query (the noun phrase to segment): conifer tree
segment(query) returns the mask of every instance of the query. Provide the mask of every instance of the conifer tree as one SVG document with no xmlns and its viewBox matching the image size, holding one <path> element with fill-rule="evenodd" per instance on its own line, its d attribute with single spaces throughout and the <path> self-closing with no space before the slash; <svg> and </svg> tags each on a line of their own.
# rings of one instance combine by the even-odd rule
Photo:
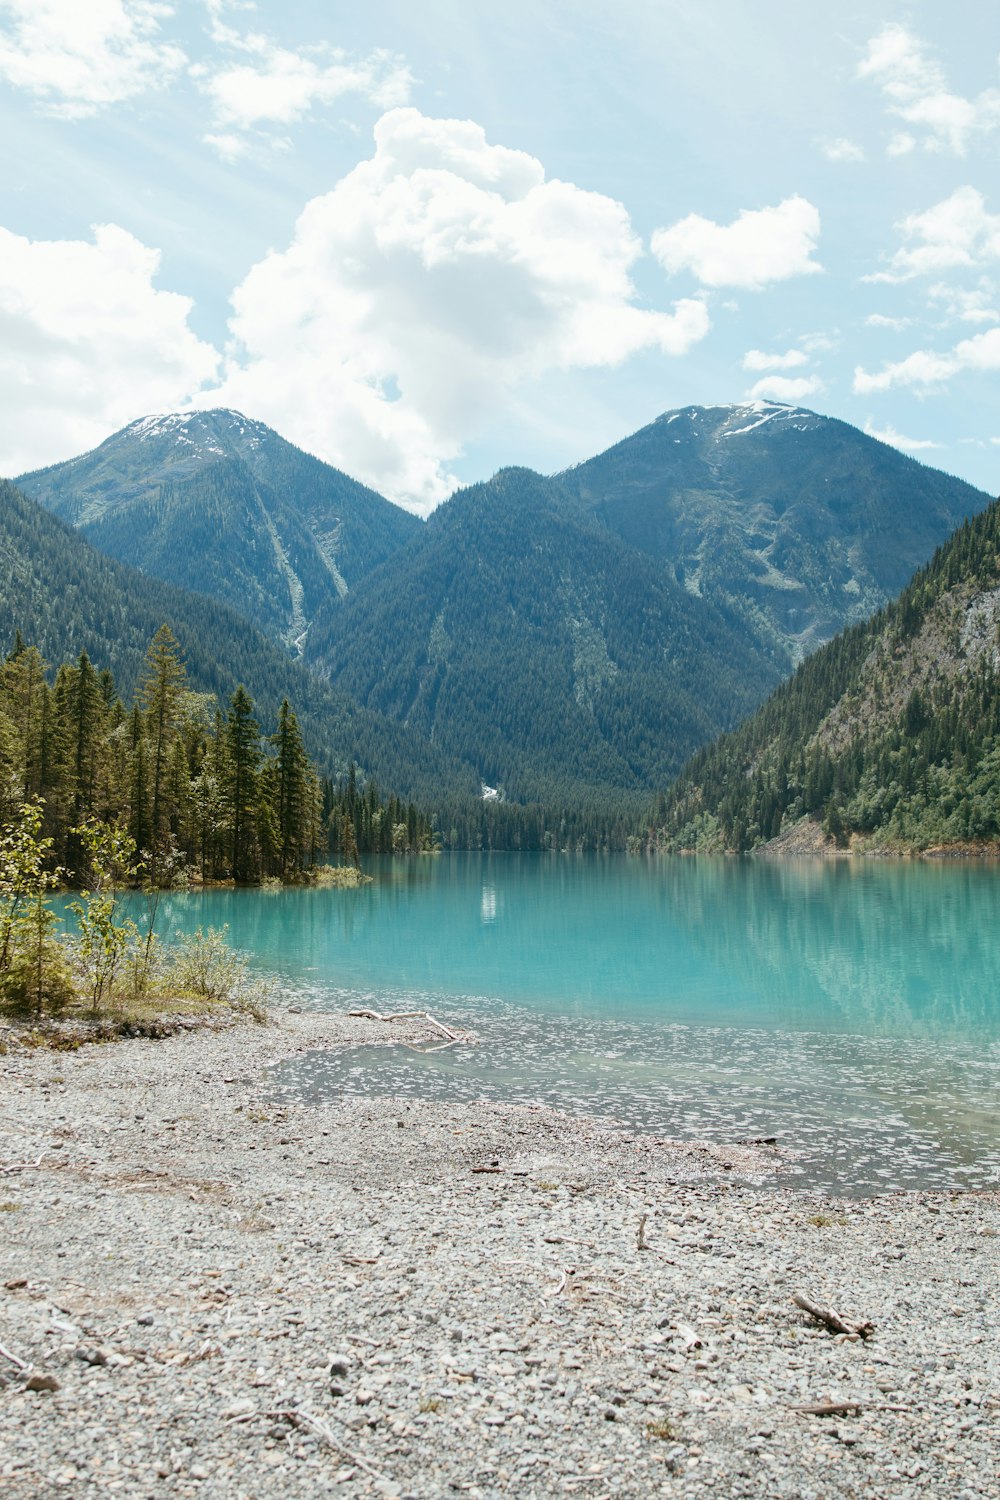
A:
<svg viewBox="0 0 1000 1500">
<path fill-rule="evenodd" d="M 274 800 L 277 828 L 277 847 L 278 873 L 285 880 L 301 868 L 308 856 L 312 834 L 314 791 L 310 774 L 310 768 L 296 717 L 285 698 L 280 707 L 278 729 L 272 740 L 276 753 Z"/>
<path fill-rule="evenodd" d="M 143 709 L 149 745 L 150 824 L 149 873 L 153 885 L 157 882 L 160 857 L 169 840 L 171 813 L 167 791 L 174 743 L 179 727 L 186 676 L 177 641 L 165 623 L 157 632 L 147 652 L 145 668 L 139 691 L 139 701 Z"/>
<path fill-rule="evenodd" d="M 228 759 L 226 793 L 231 823 L 231 871 L 233 879 L 240 883 L 252 881 L 257 875 L 257 820 L 261 758 L 259 725 L 253 715 L 253 701 L 241 684 L 233 694 L 225 730 Z"/>
</svg>

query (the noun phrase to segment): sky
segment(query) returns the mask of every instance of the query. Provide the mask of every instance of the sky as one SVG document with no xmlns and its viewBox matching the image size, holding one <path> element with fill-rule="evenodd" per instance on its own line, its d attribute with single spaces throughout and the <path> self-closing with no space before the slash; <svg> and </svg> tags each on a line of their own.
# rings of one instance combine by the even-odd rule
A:
<svg viewBox="0 0 1000 1500">
<path fill-rule="evenodd" d="M 550 473 L 585 459 L 676 406 L 779 400 L 841 418 L 996 495 L 1000 482 L 1000 7 L 977 0 L 878 5 L 692 0 L 372 0 L 352 5 L 306 0 L 0 0 L 0 473 L 13 475 L 77 455 L 142 415 L 199 406 L 235 407 L 422 515 L 457 488 L 516 462 Z"/>
</svg>

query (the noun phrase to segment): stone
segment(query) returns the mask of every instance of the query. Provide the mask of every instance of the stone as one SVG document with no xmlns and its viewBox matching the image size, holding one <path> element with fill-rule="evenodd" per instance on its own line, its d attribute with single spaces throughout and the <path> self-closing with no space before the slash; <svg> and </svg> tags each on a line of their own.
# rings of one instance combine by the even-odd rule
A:
<svg viewBox="0 0 1000 1500">
<path fill-rule="evenodd" d="M 108 1356 L 104 1350 L 94 1346 L 80 1346 L 74 1352 L 74 1357 L 83 1363 L 93 1366 L 108 1366 Z"/>
</svg>

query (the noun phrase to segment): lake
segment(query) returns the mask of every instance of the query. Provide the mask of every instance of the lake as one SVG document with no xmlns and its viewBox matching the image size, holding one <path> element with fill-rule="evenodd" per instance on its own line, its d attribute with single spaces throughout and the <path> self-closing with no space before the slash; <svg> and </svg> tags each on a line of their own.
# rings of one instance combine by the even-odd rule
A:
<svg viewBox="0 0 1000 1500">
<path fill-rule="evenodd" d="M 609 1115 L 660 1134 L 730 1140 L 775 1135 L 793 1158 L 792 1181 L 839 1192 L 977 1186 L 1000 1182 L 1000 999 L 1000 868 L 956 862 L 705 860 L 495 855 L 458 855 L 369 864 L 377 883 L 359 890 L 213 891 L 164 897 L 160 930 L 228 924 L 231 939 L 300 1006 L 422 1009 L 480 1034 L 480 1046 L 424 1052 L 398 1046 L 296 1057 L 274 1071 L 274 1089 L 302 1099 L 369 1092 L 444 1099 L 505 1098 Z"/>
</svg>

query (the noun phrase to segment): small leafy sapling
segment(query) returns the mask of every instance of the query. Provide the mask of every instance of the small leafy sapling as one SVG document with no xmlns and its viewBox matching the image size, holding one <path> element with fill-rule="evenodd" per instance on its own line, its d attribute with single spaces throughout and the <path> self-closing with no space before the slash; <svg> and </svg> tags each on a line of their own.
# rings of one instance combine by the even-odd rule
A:
<svg viewBox="0 0 1000 1500">
<path fill-rule="evenodd" d="M 78 949 L 93 1013 L 97 1014 L 113 995 L 117 977 L 130 949 L 134 949 L 139 939 L 139 930 L 131 918 L 119 918 L 117 889 L 136 878 L 139 868 L 135 841 L 125 829 L 89 820 L 75 830 L 87 859 L 90 886 L 71 907 L 78 920 Z"/>
</svg>

